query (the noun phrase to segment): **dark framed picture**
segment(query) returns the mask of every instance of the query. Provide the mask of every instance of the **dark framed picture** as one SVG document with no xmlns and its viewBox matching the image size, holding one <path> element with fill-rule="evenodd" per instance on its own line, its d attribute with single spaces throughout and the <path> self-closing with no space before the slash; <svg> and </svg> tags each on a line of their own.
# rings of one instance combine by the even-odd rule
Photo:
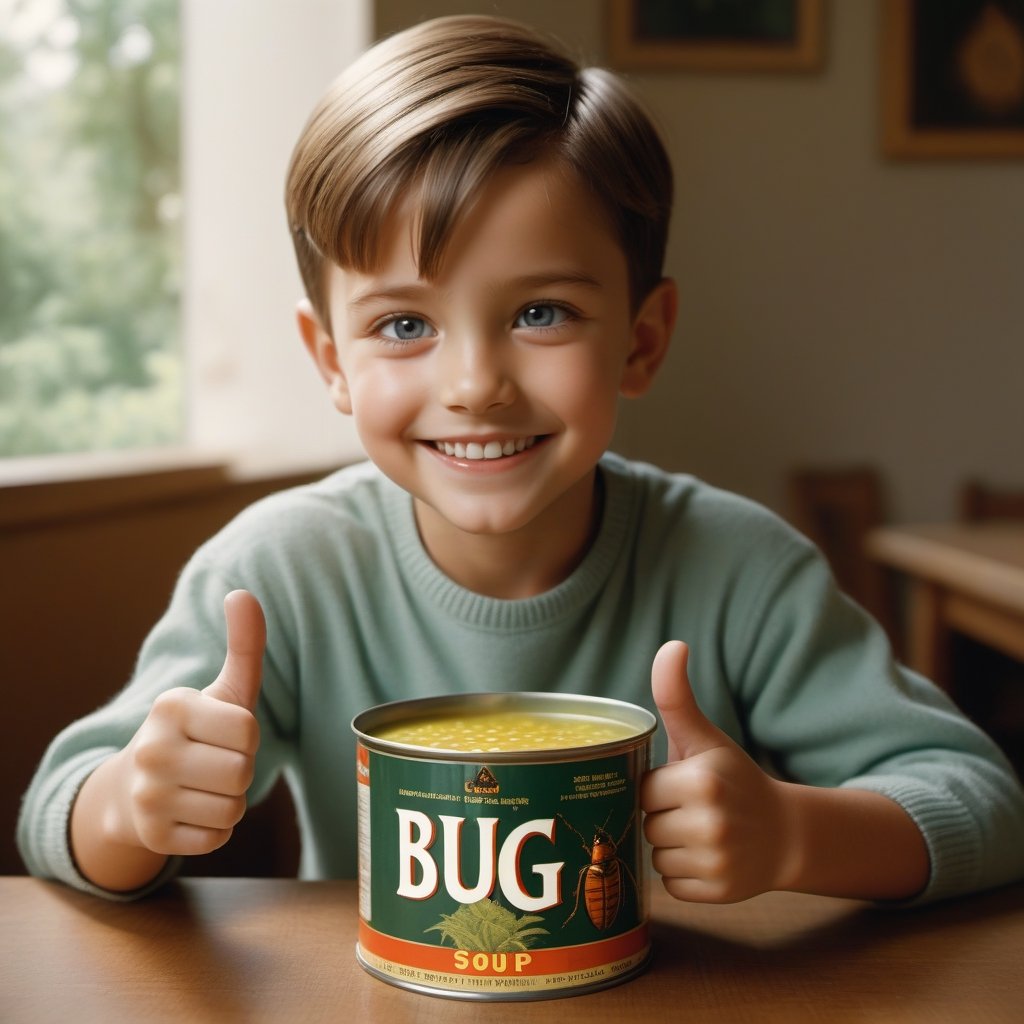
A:
<svg viewBox="0 0 1024 1024">
<path fill-rule="evenodd" d="M 923 0 L 883 0 L 881 7 L 881 100 L 882 144 L 884 153 L 896 158 L 1024 157 L 1024 0 L 944 0 L 940 3 Z"/>
<path fill-rule="evenodd" d="M 609 0 L 609 54 L 612 65 L 623 70 L 685 70 L 741 72 L 814 71 L 821 67 L 823 52 L 823 0 Z"/>
</svg>

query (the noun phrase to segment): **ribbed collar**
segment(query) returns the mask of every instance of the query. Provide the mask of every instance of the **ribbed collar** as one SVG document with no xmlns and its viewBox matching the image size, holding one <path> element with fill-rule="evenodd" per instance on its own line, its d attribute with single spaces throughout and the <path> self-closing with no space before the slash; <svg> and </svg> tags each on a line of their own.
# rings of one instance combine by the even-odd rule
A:
<svg viewBox="0 0 1024 1024">
<path fill-rule="evenodd" d="M 457 584 L 444 574 L 431 559 L 423 545 L 417 529 L 411 495 L 387 481 L 383 497 L 386 519 L 405 580 L 418 597 L 432 607 L 470 627 L 504 631 L 531 630 L 563 620 L 590 602 L 603 585 L 624 548 L 635 512 L 635 487 L 627 463 L 618 456 L 606 454 L 599 465 L 604 485 L 604 505 L 597 537 L 579 565 L 567 579 L 549 591 L 529 598 L 511 600 L 494 598 L 476 593 Z"/>
</svg>

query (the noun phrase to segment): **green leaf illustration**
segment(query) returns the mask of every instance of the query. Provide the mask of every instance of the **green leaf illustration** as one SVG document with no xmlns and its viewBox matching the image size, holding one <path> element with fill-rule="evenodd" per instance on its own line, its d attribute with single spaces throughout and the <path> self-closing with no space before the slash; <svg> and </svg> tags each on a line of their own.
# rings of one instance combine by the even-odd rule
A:
<svg viewBox="0 0 1024 1024">
<path fill-rule="evenodd" d="M 452 914 L 442 914 L 439 922 L 424 931 L 440 931 L 442 944 L 449 940 L 457 949 L 486 952 L 501 952 L 524 951 L 536 942 L 538 936 L 549 934 L 546 929 L 533 926 L 544 921 L 543 917 L 533 915 L 525 915 L 520 917 L 495 902 L 485 898 L 474 904 L 462 906 Z"/>
</svg>

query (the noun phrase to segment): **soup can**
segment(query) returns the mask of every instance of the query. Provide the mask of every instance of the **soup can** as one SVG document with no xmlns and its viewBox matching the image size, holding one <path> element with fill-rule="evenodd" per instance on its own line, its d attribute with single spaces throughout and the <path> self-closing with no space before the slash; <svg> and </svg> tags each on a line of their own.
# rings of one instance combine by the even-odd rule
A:
<svg viewBox="0 0 1024 1024">
<path fill-rule="evenodd" d="M 650 763 L 650 744 L 657 720 L 644 708 L 612 699 L 551 693 L 474 693 L 401 701 L 374 707 L 356 716 L 359 867 L 359 963 L 373 975 L 403 988 L 448 997 L 484 1000 L 552 998 L 590 991 L 624 981 L 642 971 L 650 956 L 646 859 L 639 805 L 640 782 Z"/>
</svg>

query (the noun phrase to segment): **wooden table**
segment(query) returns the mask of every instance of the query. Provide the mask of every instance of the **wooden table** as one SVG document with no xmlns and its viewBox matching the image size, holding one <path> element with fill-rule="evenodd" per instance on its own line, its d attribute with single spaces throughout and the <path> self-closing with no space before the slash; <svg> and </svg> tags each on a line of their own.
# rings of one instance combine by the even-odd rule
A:
<svg viewBox="0 0 1024 1024">
<path fill-rule="evenodd" d="M 579 1024 L 739 1022 L 877 1022 L 881 1024 L 1019 1022 L 1024 1008 L 1024 884 L 921 910 L 879 910 L 851 901 L 775 893 L 736 905 L 705 906 L 677 903 L 653 885 L 654 961 L 645 973 L 621 986 L 551 1001 L 481 1003 L 446 999 L 405 991 L 369 976 L 355 963 L 356 887 L 354 882 L 307 883 L 275 879 L 185 879 L 136 904 L 114 904 L 28 877 L 0 877 L 0 1020 L 8 1024 L 158 1022 L 344 1022 L 378 1024 L 540 1021 Z"/>
<path fill-rule="evenodd" d="M 951 688 L 949 646 L 951 631 L 963 633 L 1017 659 L 1024 660 L 1024 522 L 997 521 L 980 523 L 888 527 L 872 531 L 865 540 L 868 557 L 906 575 L 910 583 L 907 631 L 907 660 L 910 666 L 946 688 Z"/>
</svg>

